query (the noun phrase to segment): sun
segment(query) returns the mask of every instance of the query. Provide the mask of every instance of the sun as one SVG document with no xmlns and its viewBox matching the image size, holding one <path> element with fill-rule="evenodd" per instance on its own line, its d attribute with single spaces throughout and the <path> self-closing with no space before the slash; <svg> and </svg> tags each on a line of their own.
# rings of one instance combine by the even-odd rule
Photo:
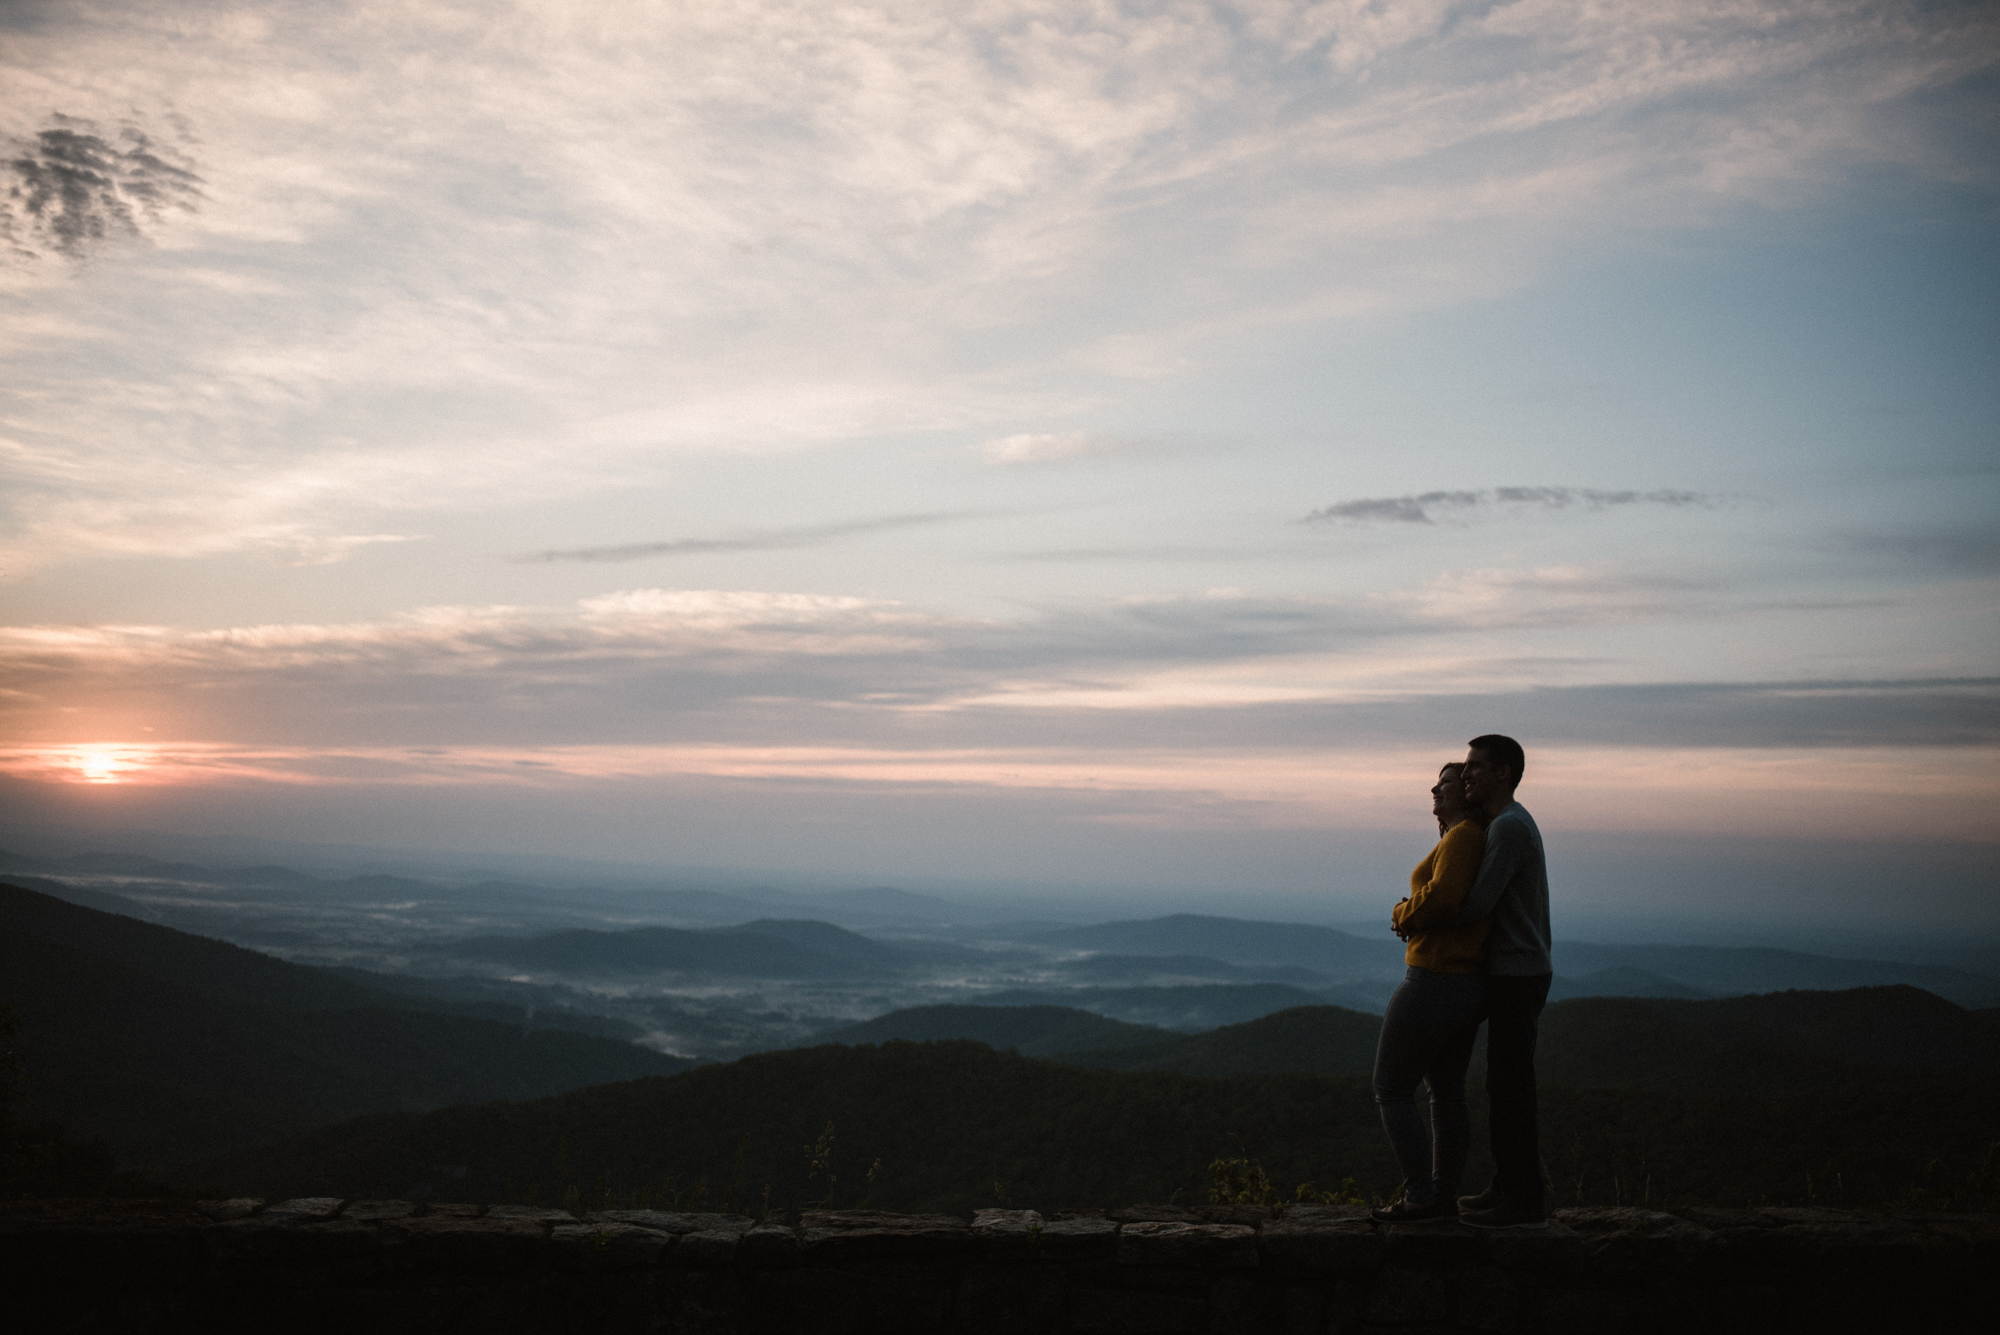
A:
<svg viewBox="0 0 2000 1335">
<path fill-rule="evenodd" d="M 136 767 L 118 749 L 107 747 L 82 747 L 77 750 L 74 761 L 77 771 L 85 782 L 96 784 L 114 784 L 120 782 L 125 774 Z"/>
</svg>

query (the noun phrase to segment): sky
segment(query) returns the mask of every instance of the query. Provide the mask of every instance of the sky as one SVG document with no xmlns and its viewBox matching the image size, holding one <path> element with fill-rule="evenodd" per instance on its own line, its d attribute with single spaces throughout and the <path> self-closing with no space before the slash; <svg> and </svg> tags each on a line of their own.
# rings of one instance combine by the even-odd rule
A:
<svg viewBox="0 0 2000 1335">
<path fill-rule="evenodd" d="M 1766 0 L 857 4 L 12 3 L 1 9 L 0 301 L 0 837 L 149 831 L 957 883 L 1117 887 L 1133 905 L 1389 903 L 1433 837 L 1427 787 L 1475 732 L 1518 736 L 1560 900 L 1584 908 L 1934 919 L 2000 932 L 2000 540 L 2000 12 L 1988 5 Z"/>
</svg>

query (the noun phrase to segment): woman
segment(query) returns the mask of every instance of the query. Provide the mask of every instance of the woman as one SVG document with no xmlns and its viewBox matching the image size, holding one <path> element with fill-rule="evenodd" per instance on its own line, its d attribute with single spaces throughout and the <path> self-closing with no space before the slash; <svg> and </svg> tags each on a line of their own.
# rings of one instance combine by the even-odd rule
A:
<svg viewBox="0 0 2000 1335">
<path fill-rule="evenodd" d="M 1405 978 L 1389 1002 L 1380 1036 L 1373 1077 L 1375 1099 L 1405 1180 L 1401 1200 L 1372 1212 L 1377 1221 L 1400 1222 L 1454 1216 L 1470 1140 L 1470 1121 L 1463 1088 L 1483 1005 L 1483 957 L 1490 916 L 1465 925 L 1447 925 L 1476 878 L 1485 846 L 1485 825 L 1467 807 L 1460 779 L 1462 764 L 1445 764 L 1430 792 L 1442 839 L 1411 875 L 1411 895 L 1392 910 L 1392 929 L 1407 942 Z M 1420 1079 L 1429 1085 L 1434 1141 L 1414 1104 L 1414 1091 Z"/>
</svg>

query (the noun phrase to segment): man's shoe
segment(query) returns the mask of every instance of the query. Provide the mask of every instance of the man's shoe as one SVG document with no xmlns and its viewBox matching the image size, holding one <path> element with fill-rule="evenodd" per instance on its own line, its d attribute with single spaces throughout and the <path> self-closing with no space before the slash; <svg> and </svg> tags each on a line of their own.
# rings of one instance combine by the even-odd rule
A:
<svg viewBox="0 0 2000 1335">
<path fill-rule="evenodd" d="M 1461 1212 L 1492 1210 L 1505 1202 L 1505 1196 L 1496 1182 L 1479 1194 L 1459 1197 L 1457 1203 Z"/>
<path fill-rule="evenodd" d="M 1487 1229 L 1535 1229 L 1548 1227 L 1545 1213 L 1539 1210 L 1531 1211 L 1519 1208 L 1503 1200 L 1500 1204 L 1485 1210 L 1461 1210 L 1459 1217 L 1461 1222 L 1473 1227 Z"/>
<path fill-rule="evenodd" d="M 1457 1206 L 1449 1200 L 1441 1198 L 1428 1203 L 1416 1204 L 1402 1199 L 1388 1206 L 1378 1207 L 1371 1211 L 1371 1219 L 1383 1223 L 1409 1223 L 1442 1218 L 1456 1218 L 1459 1212 Z"/>
</svg>

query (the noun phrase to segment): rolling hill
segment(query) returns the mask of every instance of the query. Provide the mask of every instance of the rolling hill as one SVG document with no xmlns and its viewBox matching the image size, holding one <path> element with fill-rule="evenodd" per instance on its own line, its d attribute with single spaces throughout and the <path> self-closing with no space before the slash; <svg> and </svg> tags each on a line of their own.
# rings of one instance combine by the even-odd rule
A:
<svg viewBox="0 0 2000 1335">
<path fill-rule="evenodd" d="M 1543 1080 L 1580 1087 L 1697 1088 L 1713 1093 L 1773 1093 L 1866 1081 L 1891 1084 L 1913 1070 L 1936 1076 L 2000 1073 L 2000 1028 L 1989 1018 L 1913 988 L 1899 986 L 1838 992 L 1795 992 L 1706 1000 L 1579 997 L 1550 1005 L 1541 1021 L 1538 1068 Z M 1371 1069 L 1381 1021 L 1378 1015 L 1327 1005 L 1299 1006 L 1191 1035 L 1120 1024 L 1104 1042 L 1068 1042 L 1091 1032 L 1085 1020 L 1117 1024 L 1086 1012 L 1052 1006 L 1005 1008 L 961 1004 L 905 1010 L 820 1036 L 815 1040 L 848 1043 L 966 1038 L 1091 1068 L 1214 1076 L 1308 1073 L 1367 1075 Z M 1475 1054 L 1475 1080 L 1483 1068 L 1483 1057 Z"/>
<path fill-rule="evenodd" d="M 888 1042 L 964 1039 L 980 1042 L 1000 1051 L 1017 1051 L 1028 1056 L 1052 1056 L 1086 1050 L 1150 1044 L 1173 1036 L 1157 1027 L 1129 1024 L 1073 1008 L 1043 1005 L 1000 1006 L 947 1004 L 904 1009 L 858 1024 L 822 1032 L 802 1046 L 835 1043 L 853 1045 Z"/>
<path fill-rule="evenodd" d="M 908 968 L 914 960 L 895 948 L 821 921 L 762 920 L 735 927 L 696 930 L 645 926 L 618 931 L 576 929 L 523 937 L 478 936 L 453 943 L 448 952 L 452 957 L 485 960 L 567 974 L 623 974 L 670 972 L 704 976 L 782 979 L 829 979 L 893 975 Z"/>
<path fill-rule="evenodd" d="M 299 1009 L 369 1006 L 383 1001 L 380 993 L 317 969 L 296 965 L 221 941 L 189 934 L 133 918 L 82 906 L 18 886 L 0 883 L 0 932 L 72 947 L 143 971 L 159 979 L 218 1000 L 263 1003 Z"/>
<path fill-rule="evenodd" d="M 1553 953 L 1556 973 L 1574 979 L 1615 968 L 1636 969 L 1711 996 L 1762 994 L 1789 989 L 1827 991 L 1901 984 L 1916 987 L 1966 1006 L 2000 1005 L 2000 980 L 1948 966 L 1835 958 L 1773 948 L 1606 944 L 1558 940 Z"/>
<path fill-rule="evenodd" d="M 1290 965 L 1326 972 L 1345 972 L 1357 969 L 1395 968 L 1401 961 L 1403 946 L 1385 932 L 1380 942 L 1333 929 L 1304 924 L 1274 923 L 1201 915 L 1182 914 L 1147 920 L 1120 921 L 1035 932 L 1030 939 L 1047 946 L 1133 956 L 1196 956 L 1255 965 Z"/>
<path fill-rule="evenodd" d="M 1125 1071 L 1169 1071 L 1202 1076 L 1309 1073 L 1366 1075 L 1371 1072 L 1382 1020 L 1376 1015 L 1330 1006 L 1308 1006 L 1284 1010 L 1250 1021 L 1188 1036 L 1167 1036 L 1149 1043 L 1101 1047 L 1058 1054 L 1058 1059 L 1077 1065 Z"/>
<path fill-rule="evenodd" d="M 1287 1196 L 1299 1181 L 1334 1184 L 1351 1175 L 1367 1193 L 1389 1194 L 1397 1181 L 1365 1076 L 1249 1075 L 1221 1078 L 1087 1069 L 960 1042 L 898 1043 L 770 1052 L 673 1076 L 597 1087 L 538 1101 L 365 1117 L 210 1164 L 214 1188 L 260 1195 L 418 1196 L 443 1189 L 459 1199 L 569 1200 L 587 1207 L 744 1208 L 809 1205 L 962 1213 L 991 1204 L 1042 1208 L 1202 1200 L 1211 1159 L 1255 1157 Z M 1830 1089 L 1783 1097 L 1720 1097 L 1668 1090 L 1544 1088 L 1542 1127 L 1556 1203 L 1870 1203 L 1898 1197 L 1919 1182 L 1970 1179 L 2000 1117 L 2000 1078 Z M 829 1137 L 832 1178 L 809 1176 L 810 1148 Z"/>
<path fill-rule="evenodd" d="M 978 1004 L 996 1006 L 1047 1005 L 1073 1007 L 1134 1024 L 1190 1032 L 1243 1021 L 1301 1005 L 1321 1004 L 1321 996 L 1285 984 L 1262 984 L 1194 984 L 1166 986 L 1011 989 L 982 995 Z"/>
<path fill-rule="evenodd" d="M 125 1157 L 162 1169 L 371 1111 L 541 1096 L 587 1085 L 685 1069 L 690 1064 L 625 1042 L 552 1029 L 525 1033 L 522 1025 L 401 1008 L 382 992 L 224 944 L 0 885 L 0 992 L 18 1023 L 24 1119 L 58 1121 L 73 1135 L 104 1138 Z"/>
</svg>

